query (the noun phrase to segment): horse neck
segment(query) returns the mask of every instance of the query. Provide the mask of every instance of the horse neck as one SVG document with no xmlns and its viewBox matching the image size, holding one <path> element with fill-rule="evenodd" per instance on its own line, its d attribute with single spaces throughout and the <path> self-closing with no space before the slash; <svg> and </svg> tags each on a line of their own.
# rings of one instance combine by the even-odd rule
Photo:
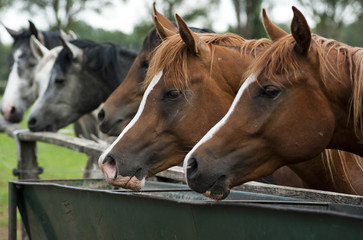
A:
<svg viewBox="0 0 363 240">
<path fill-rule="evenodd" d="M 137 54 L 136 52 L 121 48 L 120 47 L 119 53 L 120 57 L 119 57 L 120 75 L 119 84 L 124 80 L 128 72 L 134 61 L 137 56 Z"/>
<path fill-rule="evenodd" d="M 362 106 L 363 106 L 362 98 L 363 90 L 363 49 L 352 48 L 347 47 L 347 50 L 331 51 L 326 57 L 330 63 L 331 67 L 335 68 L 336 72 L 326 71 L 325 81 L 330 80 L 324 85 L 335 116 L 336 128 L 331 142 L 327 148 L 339 149 L 352 152 L 353 152 L 363 157 L 363 138 L 358 136 L 363 136 Z M 359 54 L 354 54 L 355 52 Z"/>
<path fill-rule="evenodd" d="M 303 162 L 289 165 L 289 168 L 293 170 L 302 180 L 305 186 L 309 188 L 328 191 L 332 191 L 350 194 L 356 194 L 363 195 L 363 184 L 358 180 L 363 178 L 362 165 L 363 167 L 363 159 L 353 154 L 341 151 L 333 150 L 325 150 L 325 151 L 313 159 Z"/>
<path fill-rule="evenodd" d="M 108 57 L 111 58 L 106 65 L 104 62 L 100 63 L 104 66 L 98 66 L 97 68 L 93 68 L 90 66 L 86 66 L 87 74 L 88 75 L 95 79 L 95 81 L 99 82 L 100 87 L 105 93 L 108 96 L 119 86 L 126 76 L 133 62 L 137 55 L 135 52 L 124 49 L 114 46 L 107 46 L 102 48 L 105 50 L 99 49 L 99 54 L 91 56 L 91 54 L 86 61 L 91 64 L 98 61 L 95 58 L 107 59 Z M 107 56 L 111 51 L 118 56 Z M 114 50 L 109 51 L 111 47 Z M 89 52 L 85 52 L 86 56 Z"/>
</svg>

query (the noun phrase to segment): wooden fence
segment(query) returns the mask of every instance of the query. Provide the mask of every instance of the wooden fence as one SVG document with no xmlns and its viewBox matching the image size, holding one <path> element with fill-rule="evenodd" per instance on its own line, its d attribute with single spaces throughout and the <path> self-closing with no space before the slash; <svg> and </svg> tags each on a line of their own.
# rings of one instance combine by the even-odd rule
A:
<svg viewBox="0 0 363 240">
<path fill-rule="evenodd" d="M 20 180 L 21 179 L 38 179 L 39 171 L 40 172 L 36 156 L 36 143 L 38 141 L 65 147 L 86 154 L 90 157 L 97 159 L 100 154 L 107 148 L 107 146 L 90 140 L 73 137 L 57 133 L 45 132 L 31 132 L 22 128 L 15 124 L 10 124 L 0 118 L 0 134 L 3 132 L 15 139 L 17 151 L 17 160 L 18 164 L 16 172 Z M 363 205 L 363 197 L 361 196 L 322 191 L 281 186 L 267 184 L 255 182 L 249 182 L 234 188 L 234 190 L 239 190 L 248 192 L 261 193 L 275 195 L 327 202 L 342 203 L 357 205 Z M 183 182 L 184 180 L 183 168 L 176 166 L 157 174 L 157 177 L 160 178 Z"/>
</svg>

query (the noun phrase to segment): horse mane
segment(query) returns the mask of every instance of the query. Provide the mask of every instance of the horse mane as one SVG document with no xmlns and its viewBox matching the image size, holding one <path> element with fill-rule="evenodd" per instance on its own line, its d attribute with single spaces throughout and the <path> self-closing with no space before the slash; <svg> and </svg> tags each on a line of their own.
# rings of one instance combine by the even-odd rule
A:
<svg viewBox="0 0 363 240">
<path fill-rule="evenodd" d="M 43 44 L 49 49 L 51 49 L 57 46 L 61 45 L 61 41 L 59 32 L 43 31 L 39 32 L 42 34 L 42 40 L 44 40 L 44 42 Z M 14 46 L 18 43 L 25 41 L 29 43 L 30 42 L 31 32 L 28 30 L 24 30 L 17 36 L 16 37 L 14 42 Z"/>
<path fill-rule="evenodd" d="M 148 33 L 143 42 L 141 49 L 141 51 L 143 50 L 148 52 L 152 52 L 157 46 L 159 46 L 162 41 L 155 27 L 153 27 Z M 190 27 L 190 28 L 193 32 L 200 33 L 214 33 L 212 30 L 204 28 L 200 28 Z M 173 24 L 177 27 L 176 23 L 173 22 Z"/>
<path fill-rule="evenodd" d="M 102 79 L 111 80 L 114 82 L 121 82 L 125 74 L 120 66 L 120 60 L 121 62 L 120 54 L 127 57 L 134 58 L 137 54 L 133 51 L 129 50 L 119 47 L 112 43 L 98 43 L 91 40 L 80 39 L 69 41 L 79 48 L 83 50 L 82 70 L 85 70 L 93 72 L 100 76 Z M 72 62 L 72 58 L 69 52 L 63 48 L 61 52 L 59 53 L 55 63 L 59 65 L 62 72 L 66 72 Z"/>
<path fill-rule="evenodd" d="M 312 33 L 311 51 L 316 55 L 320 68 L 321 79 L 324 86 L 328 86 L 332 80 L 339 82 L 348 72 L 352 88 L 352 94 L 350 99 L 349 108 L 350 112 L 353 113 L 353 119 L 355 132 L 358 137 L 363 136 L 363 122 L 362 115 L 363 109 L 362 105 L 363 83 L 363 48 L 353 47 L 331 39 L 327 39 Z M 291 72 L 295 73 L 299 71 L 300 67 L 297 54 L 293 54 L 293 49 L 295 46 L 295 41 L 292 35 L 287 35 L 276 41 L 260 55 L 255 60 L 244 76 L 244 79 L 253 73 L 258 75 L 263 69 L 268 78 L 272 80 L 276 79 L 276 75 L 283 74 L 288 80 L 291 76 Z M 333 61 L 327 61 L 329 54 L 335 51 L 337 55 Z M 292 80 L 297 80 L 296 73 Z M 276 84 L 282 84 L 277 81 Z"/>
<path fill-rule="evenodd" d="M 60 36 L 58 32 L 42 31 L 41 30 L 42 36 L 42 40 L 44 40 L 44 45 L 49 49 L 51 49 L 57 46 L 61 45 L 61 43 Z M 32 53 L 31 52 L 30 47 L 30 41 L 31 33 L 29 30 L 25 30 L 21 32 L 15 37 L 12 49 L 16 49 L 20 45 L 26 44 L 26 51 L 30 52 L 28 54 Z M 15 62 L 11 53 L 8 57 L 7 61 L 9 69 L 13 64 Z"/>
<path fill-rule="evenodd" d="M 44 41 L 44 45 L 49 49 L 51 49 L 57 46 L 61 45 L 61 40 L 59 32 L 45 31 L 41 31 L 41 32 L 43 36 Z"/>
<path fill-rule="evenodd" d="M 349 184 L 350 188 L 356 193 L 354 194 L 360 195 L 354 187 L 352 183 L 351 177 L 347 163 L 349 161 L 354 161 L 359 169 L 363 172 L 363 167 L 361 159 L 361 157 L 355 154 L 352 154 L 344 151 L 336 150 L 337 154 L 341 164 L 345 180 L 346 178 L 347 180 L 347 184 Z M 334 161 L 332 160 L 334 159 L 332 151 L 335 151 L 331 149 L 325 149 L 321 154 L 323 163 L 325 168 L 327 169 L 328 173 L 327 173 L 332 181 L 333 184 L 336 185 L 335 177 L 341 178 L 341 176 L 334 176 L 334 172 L 335 172 L 337 167 Z"/>
<path fill-rule="evenodd" d="M 181 38 L 179 34 L 175 34 L 164 41 L 156 48 L 150 63 L 144 84 L 145 89 L 148 86 L 154 76 L 159 72 L 163 70 L 165 74 L 169 74 L 174 81 L 174 86 L 179 89 L 184 89 L 188 86 L 189 82 L 187 71 L 187 57 L 189 49 Z M 256 55 L 258 51 L 270 43 L 270 41 L 266 39 L 252 40 L 247 40 L 235 34 L 229 33 L 224 34 L 206 33 L 195 33 L 201 41 L 208 44 L 211 50 L 211 61 L 213 61 L 213 57 L 216 45 L 231 48 L 238 48 L 241 54 L 249 54 Z"/>
</svg>

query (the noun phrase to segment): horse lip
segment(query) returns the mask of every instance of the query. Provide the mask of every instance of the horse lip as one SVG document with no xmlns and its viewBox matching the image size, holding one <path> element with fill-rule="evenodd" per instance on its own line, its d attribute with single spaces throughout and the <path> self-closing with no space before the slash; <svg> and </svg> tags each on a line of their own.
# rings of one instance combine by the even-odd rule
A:
<svg viewBox="0 0 363 240">
<path fill-rule="evenodd" d="M 230 190 L 226 184 L 226 176 L 224 175 L 222 175 L 213 183 L 211 185 L 204 193 L 204 195 L 210 198 L 217 200 L 221 200 L 225 198 L 229 195 Z"/>
</svg>

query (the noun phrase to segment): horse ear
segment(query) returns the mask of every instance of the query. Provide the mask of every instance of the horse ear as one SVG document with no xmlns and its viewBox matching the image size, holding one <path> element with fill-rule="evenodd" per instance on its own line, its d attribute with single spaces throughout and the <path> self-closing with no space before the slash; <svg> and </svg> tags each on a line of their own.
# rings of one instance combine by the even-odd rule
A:
<svg viewBox="0 0 363 240">
<path fill-rule="evenodd" d="M 72 31 L 70 30 L 68 33 L 68 35 L 66 32 L 61 29 L 59 29 L 59 33 L 61 38 L 63 38 L 63 39 L 68 41 L 75 40 L 78 38 L 76 34 Z"/>
<path fill-rule="evenodd" d="M 45 54 L 46 54 L 50 51 L 41 43 L 40 43 L 38 39 L 33 35 L 31 35 L 30 42 L 31 49 L 36 58 L 39 60 L 43 58 Z"/>
<path fill-rule="evenodd" d="M 161 39 L 164 40 L 168 37 L 176 34 L 177 32 L 177 28 L 171 23 L 169 19 L 168 19 L 157 11 L 156 9 L 155 2 L 153 4 L 153 9 L 152 13 L 155 27 Z"/>
<path fill-rule="evenodd" d="M 268 17 L 266 11 L 264 7 L 262 11 L 263 18 L 263 22 L 265 29 L 271 40 L 275 41 L 280 38 L 289 34 L 280 28 L 273 23 L 271 21 Z"/>
<path fill-rule="evenodd" d="M 16 31 L 6 27 L 7 26 L 4 26 L 7 31 L 13 39 L 15 39 L 21 35 L 21 32 Z"/>
<path fill-rule="evenodd" d="M 74 31 L 70 30 L 68 32 L 68 37 L 69 35 L 70 39 L 74 40 L 78 39 L 78 37 L 76 33 Z"/>
<path fill-rule="evenodd" d="M 66 39 L 65 39 L 61 36 L 62 45 L 66 51 L 68 51 L 71 55 L 72 59 L 75 59 L 81 62 L 83 53 L 82 49 L 71 43 Z"/>
<path fill-rule="evenodd" d="M 296 42 L 295 49 L 301 53 L 307 53 L 310 47 L 311 41 L 311 32 L 307 22 L 305 18 L 301 12 L 295 7 L 294 6 L 292 7 L 294 14 L 294 16 L 291 25 L 291 32 Z"/>
<path fill-rule="evenodd" d="M 38 31 L 35 25 L 32 21 L 28 20 L 29 24 L 29 28 L 30 34 L 35 36 L 42 44 L 45 44 L 45 41 L 44 41 L 42 33 Z"/>
<path fill-rule="evenodd" d="M 182 39 L 191 51 L 195 54 L 201 54 L 202 52 L 203 51 L 207 49 L 205 45 L 201 42 L 200 38 L 193 32 L 191 30 L 187 25 L 183 19 L 177 14 L 176 13 L 176 18 L 178 25 L 179 29 L 179 33 Z"/>
</svg>

